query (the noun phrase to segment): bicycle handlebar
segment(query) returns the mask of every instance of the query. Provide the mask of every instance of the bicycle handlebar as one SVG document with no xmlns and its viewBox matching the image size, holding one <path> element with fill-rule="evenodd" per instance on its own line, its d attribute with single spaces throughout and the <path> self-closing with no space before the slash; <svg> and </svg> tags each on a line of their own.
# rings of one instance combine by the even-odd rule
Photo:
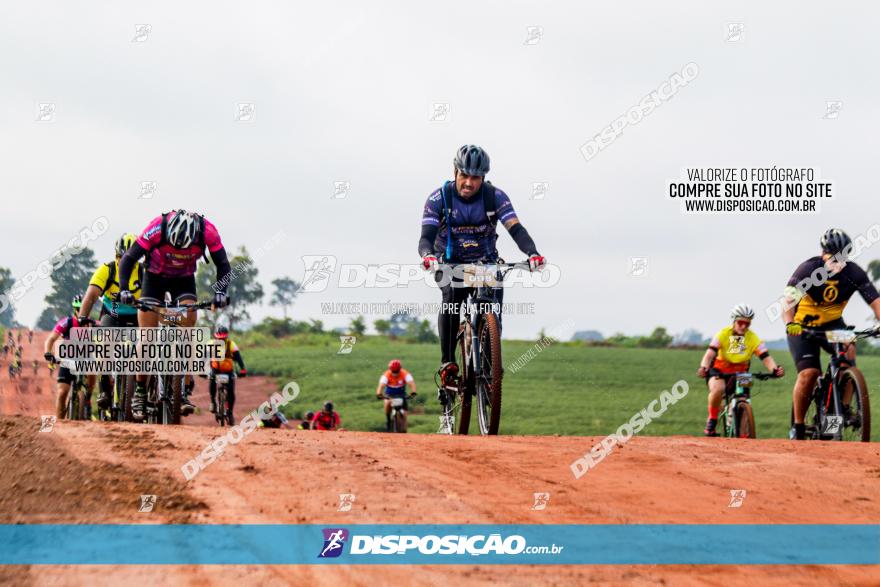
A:
<svg viewBox="0 0 880 587">
<path fill-rule="evenodd" d="M 756 373 L 746 372 L 724 373 L 711 368 L 708 373 L 708 377 L 718 377 L 727 380 L 743 374 L 751 375 L 753 377 L 758 380 L 766 380 L 778 378 L 782 378 L 772 373 Z"/>
<path fill-rule="evenodd" d="M 880 337 L 880 328 L 872 328 L 856 331 L 854 326 L 848 326 L 843 328 L 824 330 L 803 327 L 801 335 L 807 338 L 815 338 L 825 340 L 827 340 L 827 332 L 838 330 L 844 330 L 851 331 L 857 339 Z"/>
<path fill-rule="evenodd" d="M 376 396 L 376 400 L 394 399 L 394 398 L 386 394 L 381 395 L 383 396 Z M 409 393 L 411 394 L 405 395 L 406 399 L 411 399 L 417 395 L 414 393 Z"/>
<path fill-rule="evenodd" d="M 137 300 L 133 305 L 138 309 L 144 311 L 151 311 L 156 312 L 160 309 L 207 309 L 213 306 L 213 301 L 204 301 L 193 304 L 189 304 L 169 303 L 156 301 L 156 302 Z"/>
</svg>

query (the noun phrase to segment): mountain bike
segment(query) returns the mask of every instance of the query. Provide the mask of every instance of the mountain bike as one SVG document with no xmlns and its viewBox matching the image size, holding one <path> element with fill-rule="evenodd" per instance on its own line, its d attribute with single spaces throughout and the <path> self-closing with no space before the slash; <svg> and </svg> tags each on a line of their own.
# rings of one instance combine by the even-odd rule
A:
<svg viewBox="0 0 880 587">
<path fill-rule="evenodd" d="M 380 400 L 390 400 L 391 410 L 390 416 L 392 433 L 407 433 L 406 410 L 406 401 L 415 397 L 415 394 L 411 393 L 405 396 L 397 396 L 393 397 L 386 394 L 386 395 L 376 398 Z"/>
<path fill-rule="evenodd" d="M 816 440 L 838 440 L 870 442 L 870 407 L 868 387 L 863 374 L 845 355 L 850 346 L 860 339 L 880 337 L 880 331 L 873 328 L 855 332 L 854 327 L 837 330 L 817 330 L 804 328 L 802 336 L 830 343 L 832 351 L 825 373 L 819 378 L 810 396 L 809 404 L 804 421 L 806 427 L 805 438 Z M 794 427 L 794 414 L 792 406 L 791 422 Z M 842 368 L 844 362 L 851 366 Z"/>
<path fill-rule="evenodd" d="M 709 375 L 719 377 L 725 380 L 725 389 L 723 403 L 723 408 L 720 415 L 723 426 L 723 436 L 730 438 L 756 438 L 756 430 L 754 414 L 751 404 L 751 392 L 754 380 L 766 380 L 776 378 L 773 373 L 752 373 L 748 372 L 730 373 L 722 373 L 716 370 L 711 370 Z"/>
<path fill-rule="evenodd" d="M 216 373 L 213 375 L 216 385 L 216 403 L 217 409 L 215 413 L 215 418 L 220 426 L 228 425 L 232 426 L 234 422 L 232 410 L 229 403 L 229 386 L 230 378 L 235 376 L 234 373 Z"/>
<path fill-rule="evenodd" d="M 498 435 L 502 403 L 502 387 L 503 369 L 501 351 L 500 306 L 495 299 L 495 289 L 502 287 L 504 278 L 513 269 L 529 269 L 528 261 L 507 264 L 500 258 L 495 263 L 480 262 L 464 264 L 443 264 L 454 272 L 459 268 L 464 270 L 466 287 L 473 287 L 462 306 L 463 315 L 456 339 L 455 361 L 459 368 L 458 381 L 454 382 L 455 391 L 450 392 L 438 384 L 443 412 L 440 432 L 447 434 L 468 434 L 474 397 L 477 405 L 477 421 L 481 435 Z"/>
<path fill-rule="evenodd" d="M 144 422 L 153 424 L 180 425 L 182 398 L 187 374 L 149 374 L 146 385 L 146 393 L 147 397 Z M 137 300 L 134 304 L 139 310 L 158 313 L 159 319 L 160 328 L 178 328 L 191 310 L 205 309 L 212 307 L 213 303 L 208 301 L 187 305 L 172 302 L 170 293 L 166 292 L 164 302 Z"/>
<path fill-rule="evenodd" d="M 111 401 L 111 405 L 109 408 L 100 410 L 100 420 L 105 421 L 129 422 L 133 421 L 131 405 L 133 395 L 135 391 L 136 381 L 136 376 L 132 374 L 113 374 L 109 376 L 111 378 L 113 391 Z"/>
<path fill-rule="evenodd" d="M 91 392 L 88 388 L 87 383 L 87 375 L 80 374 L 75 376 L 68 393 L 67 412 L 67 418 L 70 420 L 91 420 L 91 404 L 90 400 Z"/>
</svg>

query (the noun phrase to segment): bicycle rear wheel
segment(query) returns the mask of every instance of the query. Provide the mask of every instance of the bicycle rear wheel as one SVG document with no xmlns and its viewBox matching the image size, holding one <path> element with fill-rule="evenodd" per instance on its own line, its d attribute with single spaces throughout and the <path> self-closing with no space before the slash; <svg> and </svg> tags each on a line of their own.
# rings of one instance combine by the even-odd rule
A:
<svg viewBox="0 0 880 587">
<path fill-rule="evenodd" d="M 821 426 L 820 409 L 819 407 L 821 399 L 816 399 L 821 397 L 821 391 L 815 388 L 811 393 L 804 419 L 805 431 L 805 439 L 810 440 L 817 440 L 821 439 Z M 792 428 L 794 425 L 794 413 L 792 408 Z"/>
<path fill-rule="evenodd" d="M 853 441 L 870 442 L 870 408 L 867 384 L 863 375 L 857 367 L 851 367 L 841 373 L 839 387 L 841 400 L 851 391 L 850 410 L 852 421 L 850 426 L 844 419 L 844 426 L 842 432 L 842 439 L 846 441 Z"/>
<path fill-rule="evenodd" d="M 490 313 L 483 316 L 479 326 L 480 360 L 481 370 L 476 382 L 476 389 L 480 432 L 484 435 L 497 435 L 499 430 L 501 411 L 501 402 L 503 367 L 501 361 L 501 348 L 500 335 L 496 314 Z"/>
<path fill-rule="evenodd" d="M 756 438 L 756 434 L 754 416 L 752 408 L 750 404 L 743 401 L 738 404 L 736 418 L 736 436 L 739 438 Z"/>
</svg>

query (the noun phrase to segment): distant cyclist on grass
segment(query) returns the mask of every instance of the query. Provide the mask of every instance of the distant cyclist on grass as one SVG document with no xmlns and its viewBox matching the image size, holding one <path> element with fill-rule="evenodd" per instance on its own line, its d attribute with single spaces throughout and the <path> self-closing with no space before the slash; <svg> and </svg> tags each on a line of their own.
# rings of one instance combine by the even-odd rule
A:
<svg viewBox="0 0 880 587">
<path fill-rule="evenodd" d="M 808 259 L 799 266 L 789 280 L 786 290 L 786 304 L 783 312 L 789 348 L 799 373 L 792 393 L 794 424 L 791 437 L 803 441 L 805 434 L 804 419 L 808 408 L 810 395 L 820 374 L 820 348 L 830 352 L 832 347 L 826 342 L 802 336 L 804 327 L 816 330 L 831 330 L 847 328 L 841 316 L 851 297 L 858 292 L 874 313 L 876 319 L 880 322 L 880 294 L 864 270 L 853 262 L 848 261 L 848 255 L 852 249 L 852 240 L 843 230 L 831 228 L 820 239 L 821 254 Z M 841 399 L 847 424 L 852 416 L 851 409 L 852 387 L 845 387 Z M 855 345 L 850 345 L 846 358 L 849 364 L 843 363 L 842 369 L 855 364 L 856 352 Z M 807 278 L 811 285 L 802 292 L 795 286 Z M 829 277 L 819 284 L 814 283 L 812 275 L 823 277 L 823 273 Z"/>
<path fill-rule="evenodd" d="M 141 299 L 145 302 L 163 302 L 166 291 L 170 293 L 172 300 L 183 305 L 192 305 L 197 301 L 195 275 L 198 260 L 208 251 L 217 269 L 215 291 L 213 301 L 215 309 L 227 306 L 228 276 L 231 270 L 227 254 L 216 227 L 202 215 L 180 209 L 162 214 L 151 221 L 134 243 L 126 252 L 119 264 L 119 282 L 127 284 L 139 259 L 146 257 Z M 138 375 L 136 388 L 132 403 L 132 413 L 136 421 L 143 421 L 146 399 L 146 375 Z M 138 327 L 158 327 L 159 316 L 155 313 L 138 310 Z M 193 378 L 188 376 L 182 400 L 182 413 L 189 415 L 195 408 L 189 398 L 193 388 Z M 124 305 L 131 305 L 135 299 L 134 292 L 124 288 L 119 295 L 119 302 Z M 198 313 L 194 310 L 188 313 L 187 318 L 180 326 L 191 327 L 195 325 Z"/>
<path fill-rule="evenodd" d="M 755 354 L 776 377 L 784 376 L 784 370 L 770 355 L 765 344 L 750 328 L 754 315 L 754 310 L 746 304 L 737 304 L 731 311 L 732 324 L 722 329 L 713 337 L 697 371 L 698 376 L 705 378 L 709 376 L 711 369 L 726 374 L 749 371 L 751 357 Z M 704 434 L 711 437 L 718 436 L 716 428 L 726 384 L 733 384 L 732 380 L 728 383 L 720 376 L 711 376 L 707 381 L 709 390 L 708 403 L 708 418 Z"/>
<path fill-rule="evenodd" d="M 474 145 L 465 145 L 459 149 L 454 159 L 454 181 L 447 181 L 429 195 L 423 211 L 422 228 L 418 249 L 425 270 L 434 271 L 437 283 L 442 279 L 438 264 L 440 259 L 447 263 L 466 263 L 478 261 L 497 262 L 497 223 L 501 222 L 522 252 L 529 256 L 530 269 L 536 270 L 545 264 L 528 232 L 520 222 L 506 193 L 484 179 L 490 168 L 489 155 L 481 148 Z M 454 362 L 456 337 L 459 325 L 460 307 L 473 288 L 461 287 L 461 279 L 454 279 L 456 286 L 451 283 L 441 286 L 443 304 L 438 319 L 438 326 L 441 349 L 441 366 L 439 371 L 442 388 L 455 386 L 460 367 Z M 499 287 L 494 292 L 495 302 L 501 304 L 503 300 L 503 289 Z M 445 402 L 445 393 L 441 390 L 439 396 L 441 403 Z"/>
<path fill-rule="evenodd" d="M 134 306 L 120 304 L 116 298 L 120 291 L 119 280 L 119 263 L 124 254 L 135 243 L 137 236 L 131 233 L 126 233 L 115 242 L 115 259 L 99 266 L 92 276 L 85 294 L 79 314 L 80 319 L 89 316 L 95 302 L 100 298 L 102 303 L 98 324 L 102 327 L 138 327 L 137 311 Z M 113 383 L 108 375 L 101 375 L 99 384 L 98 407 L 102 409 L 109 409 L 112 399 Z M 140 299 L 143 274 L 143 269 L 140 263 L 136 263 L 136 267 L 131 272 L 128 285 L 125 289 L 131 292 L 135 300 Z"/>
<path fill-rule="evenodd" d="M 403 406 L 405 411 L 407 404 L 407 396 L 406 389 L 408 385 L 412 395 L 416 395 L 416 385 L 413 377 L 407 370 L 403 369 L 400 360 L 394 359 L 389 362 L 388 368 L 380 378 L 376 393 L 379 398 L 385 397 L 384 406 L 386 418 L 386 430 L 391 432 L 391 398 L 403 398 L 404 402 Z M 406 423 L 406 414 L 404 411 L 404 427 Z"/>
</svg>

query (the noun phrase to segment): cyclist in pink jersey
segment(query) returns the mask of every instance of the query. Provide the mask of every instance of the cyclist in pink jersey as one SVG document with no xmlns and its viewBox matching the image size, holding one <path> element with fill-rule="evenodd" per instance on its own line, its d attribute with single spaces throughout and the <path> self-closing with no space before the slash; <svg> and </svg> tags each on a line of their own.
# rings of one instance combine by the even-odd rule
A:
<svg viewBox="0 0 880 587">
<path fill-rule="evenodd" d="M 47 338 L 44 345 L 44 358 L 50 365 L 60 363 L 54 354 L 55 344 L 60 339 L 69 340 L 72 328 L 92 326 L 93 322 L 89 317 L 78 317 L 82 302 L 82 296 L 78 295 L 72 299 L 72 314 L 64 317 L 59 320 Z M 71 385 L 74 381 L 76 376 L 70 371 L 69 365 L 65 364 L 58 369 L 56 396 L 56 415 L 59 420 L 66 416 L 66 408 Z M 93 381 L 89 381 L 86 393 L 91 396 Z"/>
<path fill-rule="evenodd" d="M 228 257 L 216 227 L 202 215 L 181 209 L 162 214 L 151 221 L 121 259 L 119 266 L 120 284 L 128 284 L 131 272 L 138 260 L 146 256 L 144 278 L 140 301 L 163 301 L 166 291 L 171 295 L 172 300 L 183 305 L 192 305 L 197 300 L 195 277 L 197 262 L 207 251 L 217 269 L 216 281 L 214 285 L 214 309 L 224 308 L 229 302 L 227 294 L 228 278 L 231 269 Z M 138 375 L 136 388 L 132 403 L 132 410 L 135 421 L 142 420 L 144 416 L 146 375 Z M 138 310 L 138 327 L 157 327 L 159 318 L 157 313 Z M 194 406 L 189 399 L 193 386 L 192 376 L 187 378 L 182 408 L 184 416 L 194 412 Z M 134 301 L 133 293 L 121 289 L 118 302 L 131 305 Z M 181 325 L 191 327 L 196 323 L 197 313 L 194 309 L 188 313 L 187 318 Z"/>
</svg>

